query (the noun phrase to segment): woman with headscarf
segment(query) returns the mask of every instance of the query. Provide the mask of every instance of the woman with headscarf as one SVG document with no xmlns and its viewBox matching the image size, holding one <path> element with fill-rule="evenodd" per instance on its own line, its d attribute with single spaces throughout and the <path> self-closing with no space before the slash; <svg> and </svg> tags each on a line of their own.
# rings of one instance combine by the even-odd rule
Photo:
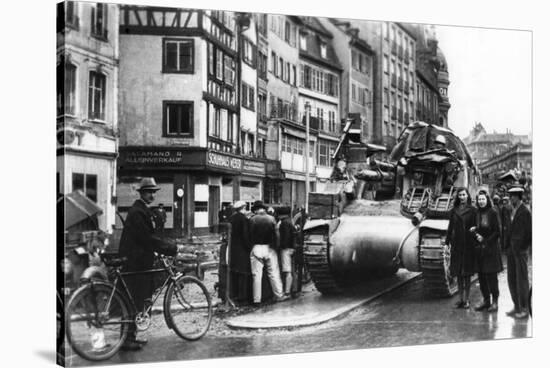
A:
<svg viewBox="0 0 550 368">
<path fill-rule="evenodd" d="M 468 309 L 470 306 L 469 298 L 470 294 L 471 276 L 476 272 L 475 243 L 474 235 L 470 230 L 471 227 L 475 226 L 476 210 L 471 204 L 471 196 L 466 188 L 459 188 L 451 212 L 445 244 L 450 244 L 451 250 L 450 269 L 451 277 L 456 275 L 460 299 L 455 305 L 456 308 L 461 308 Z"/>
<path fill-rule="evenodd" d="M 476 306 L 475 311 L 481 311 L 496 312 L 498 309 L 498 299 L 499 295 L 498 280 L 497 274 L 503 270 L 500 246 L 499 247 L 500 226 L 497 211 L 493 207 L 486 190 L 480 190 L 476 197 L 477 212 L 476 217 L 476 226 L 470 229 L 474 234 L 478 243 L 478 271 L 480 288 L 483 296 L 483 302 Z"/>
</svg>

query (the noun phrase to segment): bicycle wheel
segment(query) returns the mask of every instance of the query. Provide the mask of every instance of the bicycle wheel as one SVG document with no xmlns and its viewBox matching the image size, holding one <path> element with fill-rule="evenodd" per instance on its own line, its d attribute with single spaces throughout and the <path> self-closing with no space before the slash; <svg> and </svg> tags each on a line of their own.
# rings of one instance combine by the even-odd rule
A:
<svg viewBox="0 0 550 368">
<path fill-rule="evenodd" d="M 184 339 L 192 341 L 197 340 L 206 334 L 210 326 L 212 318 L 212 308 L 210 295 L 203 283 L 194 277 L 188 276 L 181 276 L 175 282 L 170 284 L 165 294 L 164 309 L 165 316 L 168 326 L 175 331 L 177 335 Z"/>
<path fill-rule="evenodd" d="M 127 336 L 129 324 L 134 323 L 125 300 L 119 292 L 110 285 L 102 283 L 90 283 L 79 288 L 74 294 L 68 303 L 65 320 L 67 339 L 70 345 L 78 355 L 88 360 L 97 361 L 108 359 L 118 351 Z"/>
</svg>

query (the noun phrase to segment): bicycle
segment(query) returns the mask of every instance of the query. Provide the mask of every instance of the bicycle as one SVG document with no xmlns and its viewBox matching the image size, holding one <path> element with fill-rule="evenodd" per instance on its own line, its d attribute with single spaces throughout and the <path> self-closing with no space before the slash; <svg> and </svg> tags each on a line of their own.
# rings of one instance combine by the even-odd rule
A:
<svg viewBox="0 0 550 368">
<path fill-rule="evenodd" d="M 134 323 L 138 331 L 147 330 L 151 324 L 151 314 L 155 303 L 165 288 L 163 312 L 166 325 L 176 333 L 180 338 L 191 341 L 198 340 L 207 333 L 213 316 L 211 298 L 203 283 L 195 277 L 184 275 L 175 269 L 174 258 L 155 254 L 162 263 L 162 267 L 143 271 L 123 272 L 121 270 L 126 260 L 125 256 L 121 258 L 102 253 L 101 258 L 110 269 L 115 282 L 111 283 L 93 278 L 76 290 L 68 303 L 65 320 L 67 340 L 76 353 L 87 360 L 96 361 L 108 359 L 118 352 L 127 337 L 129 326 Z M 150 303 L 146 303 L 143 311 L 137 311 L 136 304 L 124 280 L 127 276 L 159 273 L 161 272 L 169 273 L 161 287 L 156 289 Z"/>
</svg>

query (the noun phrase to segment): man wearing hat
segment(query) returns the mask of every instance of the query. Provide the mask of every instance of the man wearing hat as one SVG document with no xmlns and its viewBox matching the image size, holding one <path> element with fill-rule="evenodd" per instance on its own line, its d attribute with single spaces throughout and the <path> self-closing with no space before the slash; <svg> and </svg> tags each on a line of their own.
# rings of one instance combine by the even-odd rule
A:
<svg viewBox="0 0 550 368">
<path fill-rule="evenodd" d="M 262 276 L 264 264 L 267 268 L 267 273 L 272 289 L 276 301 L 282 301 L 289 298 L 283 295 L 281 279 L 276 246 L 277 239 L 275 219 L 266 213 L 266 207 L 262 201 L 255 201 L 251 209 L 255 213 L 250 219 L 250 240 L 253 245 L 250 255 L 250 260 L 253 279 L 253 301 L 256 306 L 261 302 L 262 294 Z"/>
<path fill-rule="evenodd" d="M 507 256 L 507 270 L 508 284 L 511 296 L 514 303 L 514 309 L 510 310 L 506 315 L 521 319 L 528 318 L 528 300 L 529 290 L 528 267 L 528 255 L 532 241 L 532 223 L 531 214 L 528 208 L 523 204 L 522 199 L 524 189 L 520 186 L 513 186 L 508 191 L 512 205 L 510 209 L 504 209 L 503 214 L 503 226 L 506 232 L 504 246 L 504 250 Z"/>
<path fill-rule="evenodd" d="M 229 250 L 229 257 L 231 284 L 229 294 L 233 301 L 243 303 L 251 303 L 251 294 L 252 283 L 250 257 L 251 247 L 249 236 L 249 221 L 246 215 L 246 203 L 243 201 L 236 201 L 233 206 L 235 213 L 228 218 L 231 225 L 231 240 Z"/>
<path fill-rule="evenodd" d="M 137 190 L 140 196 L 131 207 L 125 220 L 120 242 L 119 252 L 120 256 L 128 258 L 124 266 L 124 271 L 141 271 L 153 268 L 154 252 L 170 255 L 175 255 L 179 249 L 176 245 L 166 243 L 154 236 L 155 227 L 154 226 L 155 214 L 149 206 L 154 200 L 154 193 L 160 189 L 152 177 L 147 177 L 142 179 Z M 137 312 L 143 311 L 146 298 L 151 298 L 153 291 L 153 281 L 150 275 L 136 275 L 125 278 L 129 290 L 136 304 Z M 130 324 L 127 338 L 121 348 L 125 350 L 139 350 L 148 340 L 135 338 L 137 333 L 135 324 Z"/>
</svg>

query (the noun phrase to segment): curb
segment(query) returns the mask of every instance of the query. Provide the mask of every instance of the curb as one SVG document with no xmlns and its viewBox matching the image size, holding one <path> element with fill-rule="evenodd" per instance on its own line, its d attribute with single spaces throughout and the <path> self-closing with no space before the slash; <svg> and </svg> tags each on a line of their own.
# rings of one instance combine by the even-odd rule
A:
<svg viewBox="0 0 550 368">
<path fill-rule="evenodd" d="M 267 321 L 260 323 L 255 323 L 244 321 L 230 322 L 232 321 L 226 321 L 227 326 L 233 329 L 251 330 L 254 329 L 285 329 L 311 326 L 320 324 L 342 316 L 363 305 L 381 296 L 402 286 L 407 283 L 416 279 L 421 275 L 421 273 L 417 273 L 409 278 L 400 281 L 366 298 L 349 304 L 326 313 L 320 316 L 301 318 L 298 320 L 292 320 L 284 322 L 280 321 Z"/>
</svg>

